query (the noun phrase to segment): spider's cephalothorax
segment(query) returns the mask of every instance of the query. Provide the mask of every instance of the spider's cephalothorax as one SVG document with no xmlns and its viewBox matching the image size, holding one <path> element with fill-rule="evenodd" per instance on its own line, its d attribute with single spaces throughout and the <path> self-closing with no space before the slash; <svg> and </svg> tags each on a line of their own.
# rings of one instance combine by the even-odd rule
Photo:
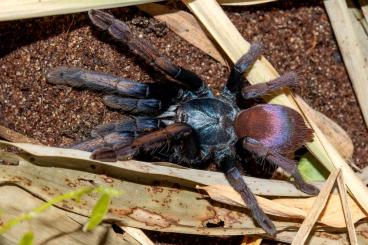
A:
<svg viewBox="0 0 368 245">
<path fill-rule="evenodd" d="M 239 98 L 250 99 L 259 97 L 281 87 L 296 85 L 296 74 L 289 73 L 269 82 L 242 88 L 243 75 L 261 55 L 261 45 L 253 44 L 248 52 L 234 65 L 227 83 L 219 97 L 215 97 L 203 81 L 195 74 L 173 64 L 154 49 L 144 40 L 135 37 L 126 24 L 103 12 L 92 10 L 89 15 L 93 23 L 129 47 L 132 51 L 176 81 L 175 83 L 163 84 L 158 88 L 153 84 L 145 84 L 105 74 L 74 68 L 66 68 L 62 67 L 54 69 L 47 74 L 48 82 L 55 84 L 66 84 L 74 87 L 91 89 L 111 94 L 104 97 L 105 105 L 135 115 L 124 121 L 102 125 L 91 131 L 92 139 L 73 146 L 82 150 L 93 151 L 91 158 L 108 161 L 124 160 L 136 157 L 140 154 L 153 152 L 163 147 L 172 149 L 168 160 L 195 166 L 209 159 L 213 159 L 223 170 L 231 186 L 239 193 L 259 225 L 270 234 L 275 234 L 276 230 L 271 220 L 263 213 L 254 196 L 246 185 L 236 165 L 237 158 L 241 157 L 235 144 L 240 141 L 242 150 L 281 167 L 292 175 L 298 188 L 309 194 L 318 194 L 318 189 L 304 182 L 297 169 L 295 162 L 285 157 L 290 155 L 312 138 L 312 130 L 306 127 L 302 118 L 296 111 L 280 105 L 262 104 L 245 109 L 238 108 L 237 102 Z"/>
</svg>

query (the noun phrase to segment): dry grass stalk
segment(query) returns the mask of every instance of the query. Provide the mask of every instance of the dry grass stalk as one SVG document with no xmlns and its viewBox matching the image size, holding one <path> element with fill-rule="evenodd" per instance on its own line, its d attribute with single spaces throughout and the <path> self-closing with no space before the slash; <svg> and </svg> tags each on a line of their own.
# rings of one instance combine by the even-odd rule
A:
<svg viewBox="0 0 368 245">
<path fill-rule="evenodd" d="M 337 182 L 342 206 L 346 224 L 347 230 L 348 228 L 349 240 L 351 245 L 358 245 L 356 233 L 354 225 L 350 208 L 348 203 L 348 199 L 345 185 L 343 177 L 343 173 L 341 172 L 337 179 Z"/>
<path fill-rule="evenodd" d="M 41 144 L 40 142 L 36 140 L 16 132 L 3 126 L 0 126 L 0 137 L 1 137 L 9 141 L 17 143 L 18 142 L 28 143 Z M 122 229 L 141 244 L 144 245 L 153 245 L 154 243 L 146 236 L 142 230 L 136 228 L 130 227 L 124 226 L 126 227 L 121 227 Z"/>
<path fill-rule="evenodd" d="M 313 206 L 303 222 L 292 243 L 292 245 L 303 245 L 307 239 L 313 227 L 321 213 L 325 207 L 329 197 L 332 189 L 341 170 L 342 169 L 338 169 L 331 173 L 320 193 L 317 197 Z"/>
<path fill-rule="evenodd" d="M 0 2 L 0 21 L 4 21 L 37 17 L 54 15 L 79 12 L 86 11 L 92 8 L 108 8 L 117 7 L 128 6 L 147 3 L 156 1 L 160 0 L 79 0 L 77 1 L 63 0 L 2 0 Z"/>
<path fill-rule="evenodd" d="M 368 104 L 366 100 L 368 96 L 368 70 L 367 66 L 368 64 L 365 57 L 364 47 L 368 46 L 368 42 L 364 30 L 358 30 L 354 23 L 355 22 L 359 23 L 351 13 L 345 0 L 325 0 L 324 3 L 328 14 L 341 52 L 351 81 L 366 123 L 368 126 Z M 364 35 L 363 39 L 360 35 Z"/>
<path fill-rule="evenodd" d="M 0 21 L 4 21 L 22 19 L 54 15 L 65 14 L 86 11 L 90 9 L 103 9 L 117 7 L 130 6 L 161 1 L 163 0 L 79 0 L 77 1 L 63 0 L 0 0 Z M 235 6 L 260 4 L 274 1 L 276 0 L 219 0 L 220 3 L 226 5 L 237 5 Z"/>
<path fill-rule="evenodd" d="M 346 162 L 331 144 L 326 137 L 311 118 L 310 113 L 307 115 L 304 101 L 300 99 L 296 101 L 290 91 L 284 89 L 284 93 L 276 96 L 269 100 L 268 102 L 282 104 L 291 107 L 303 114 L 315 132 L 315 137 L 313 142 L 308 144 L 307 147 L 313 154 L 325 167 L 331 171 L 337 168 L 342 168 L 344 173 L 345 182 L 356 199 L 364 210 L 368 212 L 368 190 L 362 182 L 356 175 Z M 212 0 L 182 0 L 191 10 L 202 23 L 213 37 L 223 49 L 233 62 L 237 61 L 249 48 L 250 44 L 246 42 L 238 31 L 223 11 L 216 1 Z M 279 76 L 277 72 L 263 56 L 259 61 L 257 61 L 247 76 L 248 81 L 253 84 L 264 82 L 275 78 Z"/>
</svg>

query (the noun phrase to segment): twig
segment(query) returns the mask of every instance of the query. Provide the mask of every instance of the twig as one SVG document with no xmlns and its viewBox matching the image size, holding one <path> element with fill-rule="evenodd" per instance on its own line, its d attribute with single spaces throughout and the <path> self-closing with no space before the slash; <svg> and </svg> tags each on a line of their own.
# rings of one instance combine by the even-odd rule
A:
<svg viewBox="0 0 368 245">
<path fill-rule="evenodd" d="M 350 208 L 348 202 L 346 189 L 343 177 L 343 172 L 341 172 L 337 179 L 337 181 L 340 197 L 344 215 L 346 224 L 348 231 L 350 243 L 352 245 L 358 245 L 355 229 L 354 224 L 352 220 L 352 216 Z"/>
<path fill-rule="evenodd" d="M 321 213 L 325 207 L 329 197 L 332 189 L 341 170 L 342 169 L 338 169 L 333 172 L 332 172 L 322 188 L 320 193 L 317 197 L 311 209 L 304 220 L 291 245 L 303 245 L 307 239 L 313 227 Z"/>
</svg>

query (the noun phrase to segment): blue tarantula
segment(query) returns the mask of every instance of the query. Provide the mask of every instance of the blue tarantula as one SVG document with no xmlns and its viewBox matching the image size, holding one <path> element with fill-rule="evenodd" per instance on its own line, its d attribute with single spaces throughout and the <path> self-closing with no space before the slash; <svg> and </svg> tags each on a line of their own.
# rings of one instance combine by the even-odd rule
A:
<svg viewBox="0 0 368 245">
<path fill-rule="evenodd" d="M 64 84 L 78 88 L 85 88 L 108 93 L 104 98 L 105 105 L 135 115 L 121 122 L 100 125 L 91 132 L 92 139 L 75 145 L 74 148 L 93 152 L 91 158 L 106 161 L 126 160 L 137 157 L 141 154 L 151 153 L 162 147 L 172 148 L 172 153 L 167 160 L 196 166 L 205 161 L 211 159 L 222 169 L 231 185 L 241 196 L 256 221 L 267 233 L 274 235 L 276 230 L 274 225 L 259 206 L 254 196 L 245 183 L 236 165 L 237 158 L 239 158 L 239 149 L 235 146 L 239 141 L 243 150 L 279 166 L 291 174 L 297 187 L 303 192 L 313 195 L 318 194 L 318 189 L 304 182 L 297 169 L 295 162 L 286 157 L 294 152 L 312 138 L 313 131 L 305 125 L 302 117 L 295 111 L 285 106 L 268 104 L 261 104 L 245 109 L 239 108 L 237 100 L 257 98 L 273 90 L 297 84 L 296 74 L 288 73 L 272 81 L 242 88 L 243 76 L 261 55 L 261 45 L 252 43 L 250 50 L 240 58 L 233 67 L 227 82 L 220 95 L 216 97 L 207 86 L 196 74 L 173 64 L 165 57 L 159 54 L 148 42 L 133 35 L 128 26 L 111 15 L 101 11 L 91 10 L 88 15 L 94 24 L 128 46 L 130 50 L 172 78 L 172 84 L 145 84 L 105 74 L 74 68 L 59 67 L 52 70 L 47 74 L 48 81 L 53 84 Z"/>
</svg>

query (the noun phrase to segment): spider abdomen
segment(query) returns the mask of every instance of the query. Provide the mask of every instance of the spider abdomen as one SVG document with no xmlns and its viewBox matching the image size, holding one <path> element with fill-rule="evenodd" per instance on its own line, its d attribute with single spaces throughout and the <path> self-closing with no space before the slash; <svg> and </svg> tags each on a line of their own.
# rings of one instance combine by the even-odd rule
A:
<svg viewBox="0 0 368 245">
<path fill-rule="evenodd" d="M 313 131 L 306 126 L 303 119 L 299 113 L 292 109 L 284 106 L 272 104 L 262 104 L 247 109 L 240 112 L 235 121 L 235 125 L 236 133 L 239 138 L 250 137 L 260 142 L 265 146 L 283 153 L 289 153 L 294 152 L 307 142 L 312 140 L 313 135 Z"/>
<path fill-rule="evenodd" d="M 199 141 L 199 144 L 203 147 L 210 147 L 227 144 L 236 140 L 235 132 L 233 127 L 236 114 L 237 114 L 238 110 L 228 103 L 216 98 L 196 98 L 183 103 L 178 108 L 176 121 L 188 124 L 192 127 Z"/>
</svg>

